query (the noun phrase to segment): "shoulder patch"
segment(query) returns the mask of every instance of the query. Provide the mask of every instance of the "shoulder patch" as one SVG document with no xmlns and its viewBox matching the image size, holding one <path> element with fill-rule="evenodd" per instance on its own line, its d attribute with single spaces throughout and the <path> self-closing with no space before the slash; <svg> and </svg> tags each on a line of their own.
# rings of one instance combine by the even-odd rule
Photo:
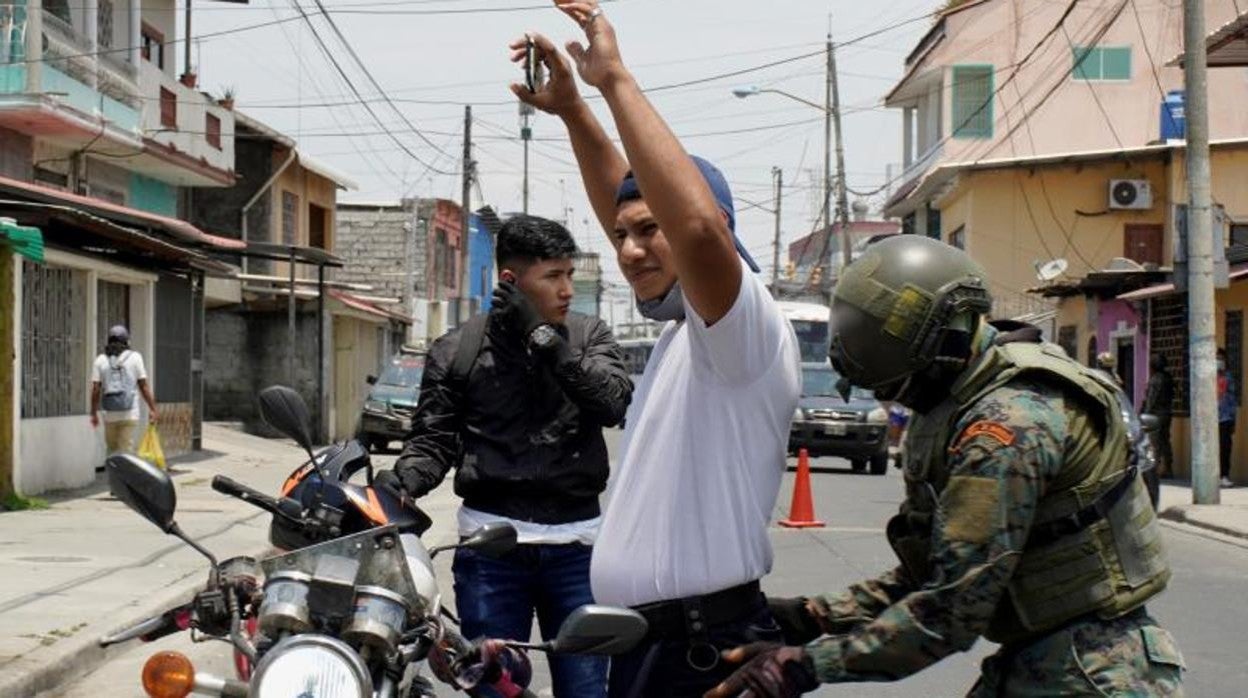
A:
<svg viewBox="0 0 1248 698">
<path fill-rule="evenodd" d="M 1013 444 L 1015 439 L 1015 434 L 1012 429 L 998 422 L 982 420 L 972 424 L 962 432 L 950 450 L 956 452 L 966 443 L 981 436 L 985 436 L 997 441 L 1003 446 L 1009 446 Z"/>
</svg>

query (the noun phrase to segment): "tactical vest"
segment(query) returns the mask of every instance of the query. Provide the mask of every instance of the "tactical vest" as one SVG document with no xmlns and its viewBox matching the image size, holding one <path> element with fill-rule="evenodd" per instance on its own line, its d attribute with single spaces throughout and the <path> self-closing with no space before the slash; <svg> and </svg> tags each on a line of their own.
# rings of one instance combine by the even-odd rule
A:
<svg viewBox="0 0 1248 698">
<path fill-rule="evenodd" d="M 933 512 L 949 477 L 948 450 L 955 435 L 952 431 L 967 409 L 989 393 L 1021 376 L 1055 385 L 1081 397 L 1093 420 L 1082 428 L 1097 431 L 1083 435 L 1084 448 L 1074 448 L 1038 503 L 1029 540 L 985 636 L 1003 645 L 1036 637 L 1091 613 L 1103 619 L 1114 619 L 1138 607 L 1166 587 L 1170 573 L 1161 545 L 1160 528 L 1143 482 L 1135 470 L 1127 425 L 1116 390 L 1100 377 L 1068 358 L 1060 347 L 1050 344 L 1015 342 L 991 346 L 952 387 L 949 395 L 938 407 L 911 420 L 905 440 L 907 497 L 898 515 L 888 524 L 888 538 L 907 572 L 919 586 L 931 579 L 930 555 Z"/>
</svg>

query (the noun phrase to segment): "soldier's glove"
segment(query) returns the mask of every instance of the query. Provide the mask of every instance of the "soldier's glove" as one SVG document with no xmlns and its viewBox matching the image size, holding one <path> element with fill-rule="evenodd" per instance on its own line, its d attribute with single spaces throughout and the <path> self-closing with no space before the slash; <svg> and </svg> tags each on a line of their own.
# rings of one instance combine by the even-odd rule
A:
<svg viewBox="0 0 1248 698">
<path fill-rule="evenodd" d="M 547 324 L 537 309 L 522 291 L 514 284 L 503 280 L 494 291 L 492 300 L 491 313 L 497 313 L 509 328 L 527 341 L 534 329 L 543 324 Z"/>
<path fill-rule="evenodd" d="M 808 607 L 808 601 L 807 597 L 785 598 L 774 598 L 768 597 L 767 602 L 769 610 L 781 629 L 786 644 L 793 645 L 804 645 L 822 636 L 824 633 L 816 618 L 810 611 Z"/>
<path fill-rule="evenodd" d="M 795 698 L 819 687 L 819 682 L 811 659 L 802 647 L 786 646 L 775 643 L 755 643 L 724 652 L 724 661 L 745 664 L 721 684 L 705 694 L 703 698 L 733 698 L 744 695 L 754 698 Z"/>
</svg>

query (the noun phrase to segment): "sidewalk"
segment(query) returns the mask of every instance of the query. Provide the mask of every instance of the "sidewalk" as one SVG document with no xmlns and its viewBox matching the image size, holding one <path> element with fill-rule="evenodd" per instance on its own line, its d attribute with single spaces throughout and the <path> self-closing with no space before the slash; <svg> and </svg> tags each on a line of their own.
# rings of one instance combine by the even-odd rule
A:
<svg viewBox="0 0 1248 698">
<path fill-rule="evenodd" d="M 1217 505 L 1193 505 L 1190 483 L 1170 480 L 1162 483 L 1158 510 L 1163 520 L 1184 524 L 1222 535 L 1248 540 L 1248 487 L 1239 487 L 1220 490 L 1221 503 Z"/>
<path fill-rule="evenodd" d="M 50 510 L 0 513 L 0 698 L 25 697 L 73 680 L 98 666 L 126 646 L 102 650 L 95 644 L 98 637 L 185 600 L 207 580 L 208 561 L 173 537 L 167 536 L 110 497 L 102 475 L 92 487 L 54 498 Z M 222 559 L 238 555 L 262 555 L 267 549 L 268 514 L 239 501 L 217 493 L 209 487 L 213 474 L 224 474 L 264 492 L 276 492 L 285 476 L 307 457 L 291 442 L 262 439 L 219 425 L 204 425 L 204 451 L 173 463 L 178 499 L 177 519 L 183 530 Z M 432 545 L 454 541 L 454 503 L 448 487 L 421 501 L 436 525 L 425 537 Z"/>
</svg>

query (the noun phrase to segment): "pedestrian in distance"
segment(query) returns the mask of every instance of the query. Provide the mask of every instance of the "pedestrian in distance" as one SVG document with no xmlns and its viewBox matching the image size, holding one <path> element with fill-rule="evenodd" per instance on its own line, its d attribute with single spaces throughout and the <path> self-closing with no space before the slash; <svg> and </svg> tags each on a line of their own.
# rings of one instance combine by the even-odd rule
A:
<svg viewBox="0 0 1248 698">
<path fill-rule="evenodd" d="M 502 225 L 495 249 L 500 278 L 489 314 L 479 315 L 435 341 L 428 352 L 414 424 L 393 472 L 379 473 L 377 483 L 402 497 L 419 498 L 438 486 L 451 468 L 457 468 L 453 487 L 463 501 L 457 516 L 461 538 L 490 523 L 508 523 L 518 531 L 517 549 L 497 559 L 468 549 L 457 550 L 453 564 L 456 602 L 463 634 L 470 639 L 489 638 L 528 641 L 535 615 L 544 639 L 553 639 L 568 614 L 593 600 L 589 575 L 591 554 L 600 523 L 599 497 L 608 481 L 609 459 L 602 429 L 621 422 L 633 392 L 621 349 L 602 320 L 570 311 L 576 244 L 561 224 L 534 216 L 515 216 Z M 558 698 L 592 698 L 605 695 L 607 659 L 564 655 L 550 658 L 554 692 Z"/>
<path fill-rule="evenodd" d="M 126 327 L 119 325 L 110 328 L 104 350 L 93 363 L 90 420 L 93 428 L 98 428 L 102 412 L 105 429 L 105 442 L 108 455 L 133 452 L 138 428 L 142 417 L 139 397 L 147 405 L 149 422 L 154 424 L 158 418 L 157 404 L 149 385 L 147 372 L 141 354 L 130 347 L 130 334 Z"/>
<path fill-rule="evenodd" d="M 1150 371 L 1142 413 L 1152 415 L 1157 418 L 1157 425 L 1152 434 L 1157 462 L 1158 476 L 1170 478 L 1173 474 L 1173 449 L 1171 443 L 1170 431 L 1175 393 L 1173 376 L 1169 372 L 1165 355 L 1155 354 L 1150 358 Z"/>
<path fill-rule="evenodd" d="M 711 163 L 689 156 L 645 95 L 622 59 L 613 26 L 596 2 L 554 2 L 581 27 L 587 40 L 566 45 L 582 81 L 603 95 L 624 145 L 622 155 L 580 95 L 570 63 L 546 37 L 531 35 L 512 44 L 513 60 L 524 61 L 528 41 L 533 41 L 551 77 L 533 91 L 519 83 L 511 88 L 521 100 L 560 118 L 568 131 L 592 206 L 611 242 L 643 316 L 666 324 L 646 367 L 629 413 L 592 566 L 593 592 L 598 603 L 636 608 L 649 622 L 649 635 L 632 652 L 611 659 L 610 696 L 698 696 L 732 673 L 720 651 L 744 643 L 781 637 L 758 585 L 773 563 L 767 527 L 785 468 L 789 425 L 801 392 L 798 341 L 736 235 L 732 194 L 724 177 Z"/>
<path fill-rule="evenodd" d="M 1125 384 L 1122 377 L 1117 370 L 1117 360 L 1113 353 L 1106 351 L 1097 355 L 1097 368 L 1101 370 L 1107 377 L 1111 378 L 1116 385 L 1121 388 L 1125 388 Z"/>
<path fill-rule="evenodd" d="M 1220 347 L 1217 351 L 1217 374 L 1218 422 L 1220 442 L 1220 459 L 1221 487 L 1230 488 L 1236 486 L 1230 478 L 1238 404 L 1238 400 L 1235 377 L 1230 371 L 1225 349 Z"/>
<path fill-rule="evenodd" d="M 914 411 L 906 436 L 905 500 L 885 531 L 901 566 L 838 594 L 772 600 L 789 644 L 755 644 L 732 651 L 727 658 L 745 666 L 708 696 L 794 697 L 826 683 L 900 680 L 986 638 L 1001 646 L 985 663 L 970 696 L 1181 696 L 1183 661 L 1174 639 L 1151 618 L 1144 605 L 1164 589 L 1170 577 L 1157 521 L 1139 472 L 1151 456 L 1141 434 L 1132 426 L 1122 392 L 1042 338 L 1039 328 L 1015 322 L 987 323 L 991 302 L 984 272 L 964 251 L 925 236 L 899 235 L 875 244 L 843 271 L 834 293 L 831 363 L 850 385 L 873 390 L 881 399 L 898 401 Z"/>
</svg>

